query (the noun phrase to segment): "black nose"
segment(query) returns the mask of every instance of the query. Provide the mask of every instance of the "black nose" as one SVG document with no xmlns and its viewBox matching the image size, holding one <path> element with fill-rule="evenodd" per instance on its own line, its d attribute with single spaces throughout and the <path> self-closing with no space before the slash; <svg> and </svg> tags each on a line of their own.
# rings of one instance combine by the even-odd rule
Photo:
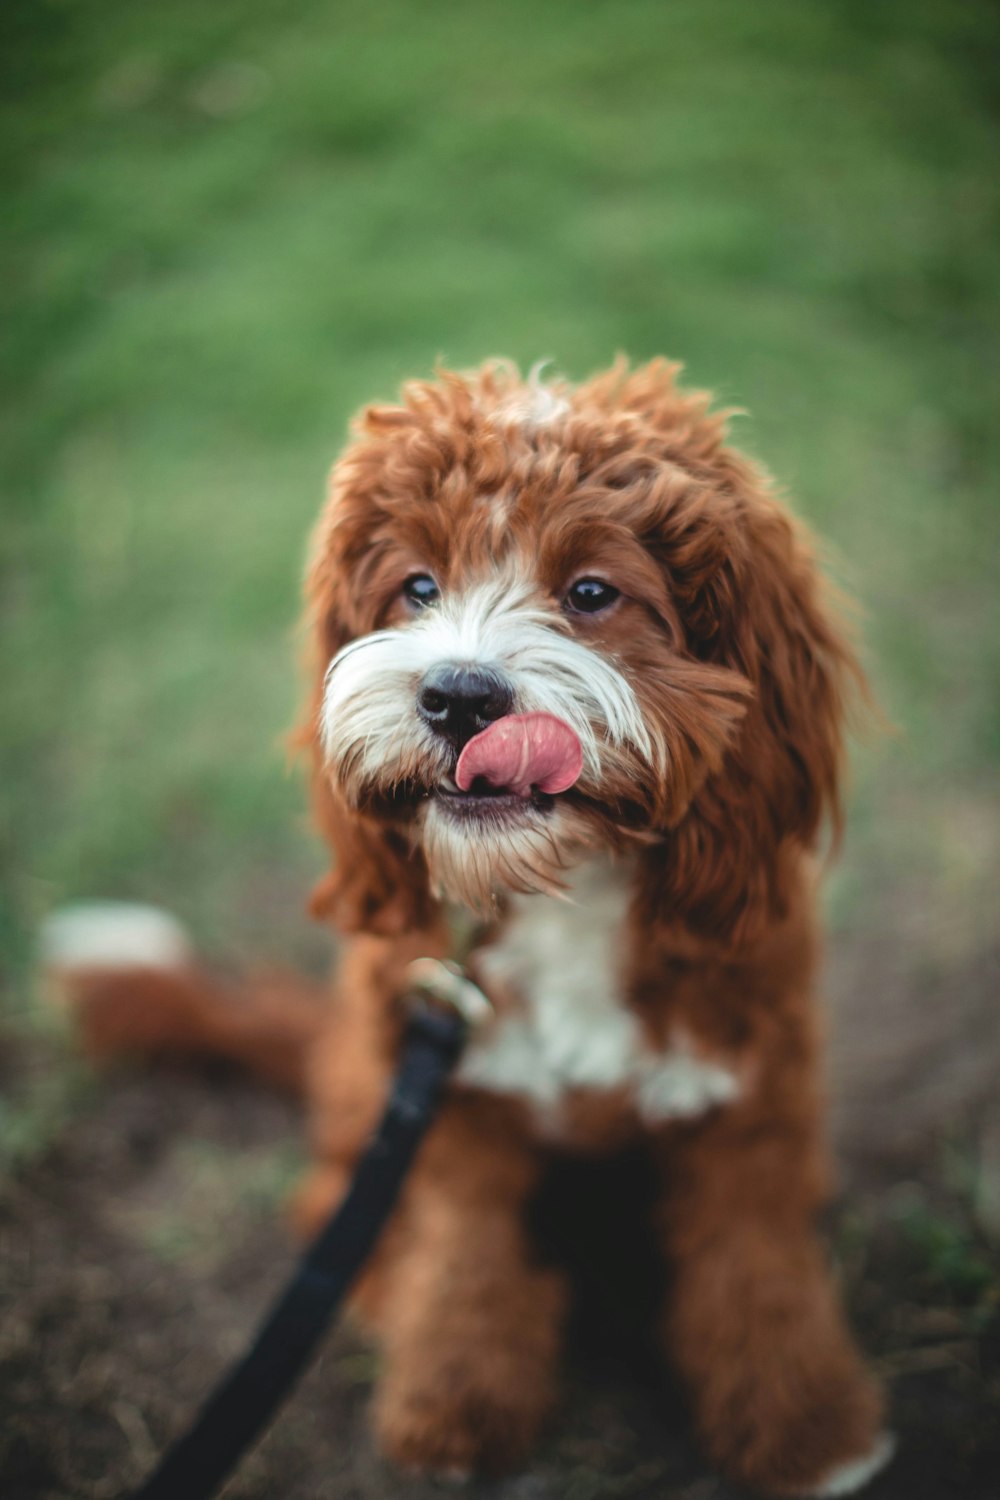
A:
<svg viewBox="0 0 1000 1500">
<path fill-rule="evenodd" d="M 512 688 L 497 671 L 466 665 L 443 663 L 431 669 L 423 679 L 417 694 L 417 707 L 420 715 L 430 727 L 459 746 L 510 711 L 513 700 Z"/>
</svg>

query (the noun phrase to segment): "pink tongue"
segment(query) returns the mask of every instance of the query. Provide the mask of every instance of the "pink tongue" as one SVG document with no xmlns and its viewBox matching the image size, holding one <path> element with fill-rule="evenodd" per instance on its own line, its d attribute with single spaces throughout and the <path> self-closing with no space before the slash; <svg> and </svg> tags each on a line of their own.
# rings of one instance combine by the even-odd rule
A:
<svg viewBox="0 0 1000 1500">
<path fill-rule="evenodd" d="M 538 712 L 503 717 L 469 741 L 460 755 L 454 777 L 460 790 L 467 791 L 477 777 L 482 776 L 493 786 L 507 788 L 520 797 L 527 797 L 534 786 L 547 793 L 553 794 L 566 790 L 576 782 L 582 770 L 582 749 L 576 733 L 563 721 L 548 713 Z"/>
</svg>

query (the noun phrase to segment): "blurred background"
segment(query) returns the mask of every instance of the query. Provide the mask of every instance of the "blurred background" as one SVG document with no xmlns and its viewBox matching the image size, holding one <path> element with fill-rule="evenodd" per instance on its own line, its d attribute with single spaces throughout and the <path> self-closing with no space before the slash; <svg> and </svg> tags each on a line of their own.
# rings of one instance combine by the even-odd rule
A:
<svg viewBox="0 0 1000 1500">
<path fill-rule="evenodd" d="M 883 1221 L 891 1226 L 886 1303 L 933 1304 L 962 1412 L 985 1397 L 983 1353 L 965 1354 L 998 1309 L 994 1237 L 1000 1230 L 998 878 L 1000 874 L 1000 527 L 998 523 L 998 11 L 986 0 L 757 0 L 572 0 L 405 4 L 405 0 L 7 0 L 0 15 L 2 220 L 2 909 L 7 1209 L 39 1267 L 37 1212 L 53 1245 L 74 1239 L 106 1188 L 139 1194 L 99 1219 L 91 1269 L 142 1251 L 160 1266 L 160 1296 L 190 1299 L 213 1273 L 214 1214 L 262 1235 L 295 1165 L 295 1120 L 238 1090 L 228 1116 L 184 1079 L 182 1120 L 158 1083 L 94 1082 L 34 996 L 32 938 L 47 910 L 71 898 L 124 897 L 169 905 L 221 965 L 273 960 L 323 967 L 329 940 L 305 921 L 303 897 L 322 863 L 282 741 L 298 710 L 297 602 L 305 540 L 351 411 L 441 361 L 460 367 L 500 353 L 583 377 L 621 351 L 682 358 L 691 381 L 743 410 L 734 440 L 765 461 L 831 547 L 832 569 L 862 603 L 871 680 L 896 733 L 858 746 L 847 849 L 829 885 L 832 1081 L 837 1139 L 855 1195 L 841 1250 L 861 1301 Z M 18 1345 L 22 1472 L 56 1396 Z M 117 1155 L 121 1110 L 160 1164 L 155 1205 L 148 1197 L 151 1168 Z M 40 1300 L 91 1306 L 54 1250 Z M 89 1163 L 87 1206 L 66 1204 Z M 132 1421 L 127 1463 L 150 1446 Z M 110 1338 L 79 1324 L 81 1350 Z"/>
</svg>

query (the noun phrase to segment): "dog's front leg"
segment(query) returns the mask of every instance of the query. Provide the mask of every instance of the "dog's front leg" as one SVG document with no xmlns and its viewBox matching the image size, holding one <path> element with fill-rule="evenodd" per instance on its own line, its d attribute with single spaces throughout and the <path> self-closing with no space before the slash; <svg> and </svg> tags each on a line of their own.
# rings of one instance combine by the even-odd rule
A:
<svg viewBox="0 0 1000 1500">
<path fill-rule="evenodd" d="M 662 1230 L 674 1272 L 664 1326 L 668 1350 L 688 1387 L 700 1435 L 711 1459 L 730 1475 L 766 1494 L 803 1496 L 842 1495 L 858 1490 L 886 1460 L 892 1448 L 881 1432 L 883 1400 L 852 1342 L 812 1221 L 826 1175 L 813 1121 L 795 1109 L 782 1118 L 780 1103 L 736 1105 L 697 1125 L 680 1127 L 658 1144 L 663 1175 Z"/>
<path fill-rule="evenodd" d="M 498 1472 L 512 1467 L 530 1446 L 551 1404 L 566 1291 L 561 1274 L 535 1263 L 525 1222 L 525 1208 L 541 1170 L 534 1153 L 494 1101 L 473 1097 L 455 1100 L 429 1136 L 406 1200 L 406 1237 L 394 1260 L 381 1325 L 385 1366 L 375 1405 L 375 1430 L 389 1456 L 406 1468 L 456 1475 L 476 1470 Z"/>
</svg>

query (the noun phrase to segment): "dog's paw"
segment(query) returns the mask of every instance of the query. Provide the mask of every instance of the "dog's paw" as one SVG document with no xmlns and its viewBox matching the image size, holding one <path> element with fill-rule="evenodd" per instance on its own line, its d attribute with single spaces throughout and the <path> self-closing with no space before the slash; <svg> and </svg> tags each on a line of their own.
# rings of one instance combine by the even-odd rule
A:
<svg viewBox="0 0 1000 1500">
<path fill-rule="evenodd" d="M 807 1500 L 835 1500 L 840 1497 L 853 1495 L 865 1487 L 892 1459 L 896 1446 L 895 1438 L 891 1433 L 883 1432 L 878 1437 L 870 1451 L 852 1460 L 839 1464 L 827 1473 L 819 1485 L 807 1491 Z"/>
<path fill-rule="evenodd" d="M 759 1493 L 795 1500 L 832 1500 L 861 1491 L 891 1459 L 895 1446 L 893 1438 L 880 1428 L 882 1398 L 875 1385 L 863 1376 L 854 1381 L 844 1380 L 839 1389 L 828 1389 L 823 1398 L 789 1405 L 782 1413 L 774 1406 L 770 1419 L 759 1424 L 741 1451 L 731 1452 L 728 1471 Z"/>
<path fill-rule="evenodd" d="M 535 1439 L 545 1411 L 507 1390 L 502 1396 L 467 1386 L 461 1391 L 443 1383 L 439 1391 L 422 1386 L 408 1391 L 387 1389 L 377 1400 L 374 1416 L 375 1435 L 384 1452 L 401 1469 L 457 1482 L 477 1473 L 496 1475 L 511 1471 L 522 1461 Z"/>
</svg>

